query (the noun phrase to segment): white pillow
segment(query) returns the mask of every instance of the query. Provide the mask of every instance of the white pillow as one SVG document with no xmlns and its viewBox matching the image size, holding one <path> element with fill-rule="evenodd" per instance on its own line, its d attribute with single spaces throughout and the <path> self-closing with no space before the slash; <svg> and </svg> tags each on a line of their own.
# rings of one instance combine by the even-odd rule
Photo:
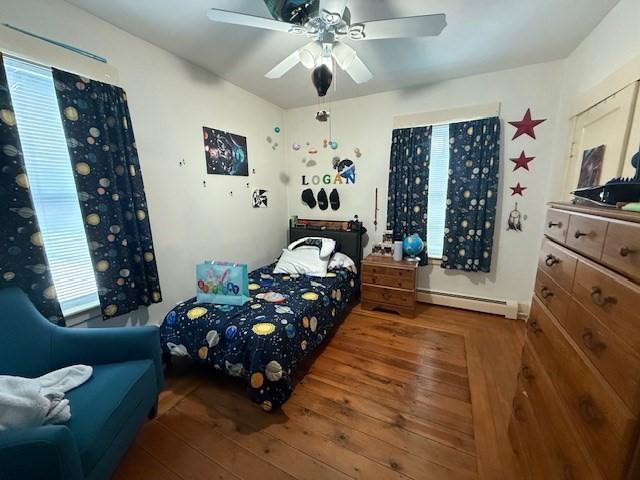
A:
<svg viewBox="0 0 640 480">
<path fill-rule="evenodd" d="M 323 277 L 327 275 L 328 259 L 321 259 L 317 248 L 301 247 L 295 250 L 284 249 L 274 269 L 273 273 L 278 274 L 305 274 L 311 276 Z"/>
<path fill-rule="evenodd" d="M 329 263 L 328 268 L 330 270 L 341 269 L 352 269 L 354 272 L 356 269 L 355 262 L 347 255 L 340 252 L 336 252 L 332 257 Z"/>
<path fill-rule="evenodd" d="M 292 251 L 303 248 L 309 248 L 306 246 L 301 246 L 297 248 L 295 247 L 306 242 L 309 240 L 320 240 L 322 244 L 320 251 L 320 257 L 328 259 L 335 250 L 336 244 L 335 240 L 327 238 L 321 237 L 304 237 L 300 239 L 293 242 L 288 246 L 288 250 Z M 319 250 L 315 247 L 309 247 L 313 248 L 317 251 Z"/>
</svg>

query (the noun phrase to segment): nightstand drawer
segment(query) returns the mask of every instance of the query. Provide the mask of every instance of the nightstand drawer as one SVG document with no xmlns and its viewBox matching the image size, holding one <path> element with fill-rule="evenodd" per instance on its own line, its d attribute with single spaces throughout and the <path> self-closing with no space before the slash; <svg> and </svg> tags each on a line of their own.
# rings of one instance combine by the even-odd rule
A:
<svg viewBox="0 0 640 480">
<path fill-rule="evenodd" d="M 378 265 L 367 263 L 363 263 L 362 268 L 362 272 L 363 276 L 368 275 L 382 276 L 392 278 L 410 279 L 413 280 L 415 276 L 415 269 L 399 268 L 389 267 L 391 266 Z"/>
<path fill-rule="evenodd" d="M 408 307 L 414 307 L 416 302 L 415 293 L 414 291 L 409 291 L 382 287 L 364 284 L 362 290 L 362 296 L 363 300 L 368 301 L 386 303 L 384 304 Z"/>
<path fill-rule="evenodd" d="M 392 275 L 373 273 L 368 269 L 364 269 L 362 276 L 362 283 L 375 285 L 386 286 L 403 289 L 413 290 L 415 286 L 415 275 Z"/>
</svg>

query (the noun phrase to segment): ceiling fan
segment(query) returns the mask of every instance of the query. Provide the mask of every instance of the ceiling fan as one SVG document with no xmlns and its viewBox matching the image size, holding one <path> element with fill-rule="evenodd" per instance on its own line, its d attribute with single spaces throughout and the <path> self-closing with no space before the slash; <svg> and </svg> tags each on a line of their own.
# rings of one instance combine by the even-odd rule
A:
<svg viewBox="0 0 640 480">
<path fill-rule="evenodd" d="M 272 69 L 265 76 L 272 79 L 279 78 L 299 63 L 313 70 L 312 78 L 320 97 L 325 95 L 332 81 L 334 62 L 357 83 L 364 83 L 373 78 L 373 74 L 358 56 L 355 50 L 341 40 L 348 38 L 355 41 L 431 36 L 438 36 L 447 24 L 445 14 L 426 15 L 378 20 L 356 23 L 351 23 L 351 15 L 346 0 L 264 0 L 274 19 L 261 17 L 218 9 L 209 9 L 208 18 L 212 21 L 253 27 L 274 31 L 284 32 L 311 38 L 311 42 L 295 51 Z"/>
</svg>

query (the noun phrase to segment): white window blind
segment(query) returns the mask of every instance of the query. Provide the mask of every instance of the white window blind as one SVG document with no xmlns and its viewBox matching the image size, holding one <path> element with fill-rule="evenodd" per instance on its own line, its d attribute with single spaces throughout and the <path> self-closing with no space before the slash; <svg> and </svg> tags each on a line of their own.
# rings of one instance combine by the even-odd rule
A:
<svg viewBox="0 0 640 480">
<path fill-rule="evenodd" d="M 442 258 L 444 238 L 449 162 L 449 124 L 433 125 L 432 132 L 428 186 L 427 233 L 427 251 L 429 257 Z"/>
<path fill-rule="evenodd" d="M 58 298 L 64 315 L 67 316 L 99 306 L 97 288 L 78 199 L 76 187 L 59 110 L 51 71 L 46 68 L 5 56 L 4 63 L 16 118 L 33 201 Z"/>
</svg>

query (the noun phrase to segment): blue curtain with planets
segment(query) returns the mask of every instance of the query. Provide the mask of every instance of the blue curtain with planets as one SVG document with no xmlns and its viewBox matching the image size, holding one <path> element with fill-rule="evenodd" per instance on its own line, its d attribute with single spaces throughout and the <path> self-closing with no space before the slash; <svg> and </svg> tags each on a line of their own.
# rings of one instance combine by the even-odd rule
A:
<svg viewBox="0 0 640 480">
<path fill-rule="evenodd" d="M 64 319 L 57 299 L 29 189 L 29 182 L 22 154 L 20 140 L 1 54 L 0 57 L 0 240 L 0 288 L 17 287 L 22 289 L 30 298 L 35 307 L 47 318 L 56 324 L 64 325 Z"/>
<path fill-rule="evenodd" d="M 387 229 L 393 230 L 394 240 L 403 240 L 406 236 L 416 233 L 425 241 L 427 224 L 428 188 L 428 177 L 432 129 L 430 125 L 421 127 L 407 128 L 393 130 L 390 160 L 388 194 Z M 420 264 L 424 266 L 427 262 L 426 249 L 420 255 Z"/>
<path fill-rule="evenodd" d="M 500 120 L 497 116 L 473 121 L 450 124 L 450 160 L 445 227 L 444 250 L 441 264 L 442 268 L 475 272 L 490 272 L 497 202 L 500 155 Z"/>
<path fill-rule="evenodd" d="M 104 319 L 126 313 L 162 300 L 157 268 L 142 176 L 125 92 L 121 88 L 54 69 L 53 74 L 63 124 L 73 168 L 95 274 Z"/>
</svg>

